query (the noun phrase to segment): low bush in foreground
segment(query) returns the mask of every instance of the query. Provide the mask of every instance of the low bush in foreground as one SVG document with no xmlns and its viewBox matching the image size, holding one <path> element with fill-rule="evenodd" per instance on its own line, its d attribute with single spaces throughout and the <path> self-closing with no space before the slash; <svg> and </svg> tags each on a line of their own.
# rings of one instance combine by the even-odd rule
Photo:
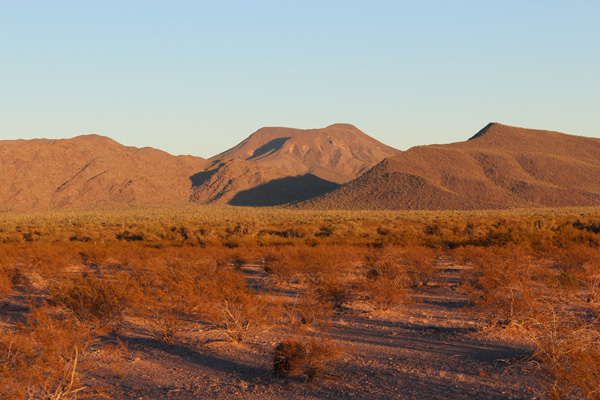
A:
<svg viewBox="0 0 600 400">
<path fill-rule="evenodd" d="M 322 337 L 314 337 L 307 341 L 289 337 L 278 343 L 274 349 L 273 360 L 273 371 L 275 376 L 283 377 L 304 375 L 309 380 L 315 379 L 328 373 L 334 364 L 343 354 L 341 346 L 330 339 Z"/>
</svg>

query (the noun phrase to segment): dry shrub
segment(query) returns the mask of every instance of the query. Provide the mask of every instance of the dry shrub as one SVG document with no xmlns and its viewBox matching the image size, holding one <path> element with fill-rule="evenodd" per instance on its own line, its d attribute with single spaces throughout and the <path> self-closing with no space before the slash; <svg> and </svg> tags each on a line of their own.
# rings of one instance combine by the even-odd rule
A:
<svg viewBox="0 0 600 400">
<path fill-rule="evenodd" d="M 310 380 L 317 378 L 326 374 L 343 354 L 342 347 L 332 340 L 323 336 L 318 337 L 312 337 L 308 342 L 289 337 L 277 344 L 274 351 L 273 360 L 273 365 L 274 375 L 281 377 L 304 375 Z"/>
<path fill-rule="evenodd" d="M 223 331 L 233 342 L 243 342 L 248 334 L 270 326 L 281 315 L 277 305 L 270 303 L 266 297 L 258 294 L 246 286 L 244 276 L 240 273 L 230 269 L 217 269 L 206 275 L 203 284 L 206 305 L 204 316 L 219 329 Z"/>
<path fill-rule="evenodd" d="M 215 306 L 212 320 L 218 328 L 224 331 L 231 341 L 236 342 L 243 342 L 249 333 L 255 332 L 271 325 L 276 317 L 276 312 L 270 303 L 262 296 L 258 295 L 250 290 L 241 290 L 234 295 L 223 296 Z"/>
<path fill-rule="evenodd" d="M 549 396 L 554 399 L 572 398 L 591 399 L 600 398 L 600 326 L 596 317 L 595 323 L 586 322 L 581 318 L 572 313 L 562 310 L 547 313 L 536 320 L 532 326 L 532 338 L 537 350 L 535 354 L 537 359 L 541 362 L 541 374 L 548 390 Z"/>
<path fill-rule="evenodd" d="M 384 311 L 386 311 L 397 305 L 404 304 L 407 300 L 409 296 L 405 279 L 392 279 L 386 276 L 382 276 L 372 279 L 364 279 L 361 285 L 362 296 L 366 303 L 374 309 Z"/>
<path fill-rule="evenodd" d="M 57 399 L 75 399 L 85 388 L 81 381 L 81 375 L 85 368 L 85 349 L 95 340 L 93 331 L 72 319 L 62 317 L 53 309 L 46 307 L 34 309 L 24 324 L 18 325 L 14 331 L 0 335 L 0 397 L 8 399 L 27 399 L 32 398 Z"/>
<path fill-rule="evenodd" d="M 474 268 L 464 277 L 461 290 L 469 296 L 470 302 L 481 317 L 490 326 L 520 326 L 525 324 L 531 317 L 536 315 L 547 294 L 543 284 L 544 276 L 538 264 L 531 257 L 527 249 L 514 246 L 510 246 L 502 248 L 472 248 L 468 257 Z"/>
<path fill-rule="evenodd" d="M 551 252 L 550 257 L 555 260 L 556 266 L 559 270 L 558 276 L 561 287 L 588 301 L 596 304 L 600 302 L 600 249 L 583 245 L 572 245 L 565 248 L 555 249 Z"/>
<path fill-rule="evenodd" d="M 140 313 L 150 323 L 150 334 L 158 340 L 172 340 L 189 320 L 197 319 L 202 312 L 202 308 L 207 301 L 205 286 L 205 280 L 216 267 L 208 262 L 191 262 L 179 259 L 175 259 L 168 262 L 164 261 L 160 263 L 155 259 L 154 269 L 138 272 L 135 279 L 137 300 L 136 305 Z"/>
<path fill-rule="evenodd" d="M 585 264 L 581 269 L 577 275 L 579 280 L 585 288 L 584 294 L 588 302 L 592 302 L 596 304 L 600 303 L 600 260 L 595 260 Z"/>
<path fill-rule="evenodd" d="M 399 261 L 405 266 L 406 272 L 411 281 L 412 286 L 426 286 L 436 277 L 437 273 L 435 262 L 436 258 L 440 255 L 438 250 L 429 247 L 421 246 L 411 246 L 404 248 L 399 256 L 400 260 Z"/>
<path fill-rule="evenodd" d="M 349 273 L 355 266 L 357 257 L 356 250 L 351 246 L 320 246 L 318 247 L 303 247 L 298 249 L 295 262 L 293 264 L 293 268 L 298 270 L 296 276 L 299 276 L 302 281 L 307 282 L 315 282 L 332 276 L 343 277 Z"/>
<path fill-rule="evenodd" d="M 291 312 L 291 321 L 298 320 L 300 323 L 310 325 L 324 322 L 332 313 L 332 307 L 330 307 L 317 300 L 316 294 L 310 291 L 308 293 L 301 297 L 298 301 L 294 303 Z"/>
<path fill-rule="evenodd" d="M 357 297 L 356 286 L 354 276 L 354 272 L 357 263 L 353 260 L 356 256 L 355 252 L 350 248 L 336 246 L 329 248 L 307 248 L 299 254 L 299 264 L 304 270 L 305 281 L 309 284 L 309 290 L 315 293 L 317 299 L 322 302 L 331 304 L 336 309 L 341 309 Z"/>
<path fill-rule="evenodd" d="M 276 345 L 273 357 L 273 365 L 274 375 L 280 377 L 299 375 L 303 373 L 307 362 L 307 350 L 304 343 L 294 338 L 288 337 Z"/>
<path fill-rule="evenodd" d="M 405 266 L 400 263 L 397 253 L 388 250 L 380 252 L 368 254 L 365 258 L 364 265 L 364 276 L 360 283 L 360 287 L 363 300 L 370 306 L 375 309 L 385 311 L 397 305 L 404 303 L 408 298 L 408 293 L 407 289 L 410 285 L 412 281 L 408 274 Z"/>
<path fill-rule="evenodd" d="M 64 280 L 58 283 L 51 291 L 54 301 L 70 310 L 80 322 L 91 323 L 99 327 L 108 327 L 114 331 L 118 330 L 123 320 L 123 313 L 129 300 L 129 296 L 124 287 L 113 281 L 107 279 L 95 277 L 89 277 L 87 278 L 78 276 L 73 278 Z"/>
<path fill-rule="evenodd" d="M 278 284 L 283 284 L 289 282 L 294 278 L 296 274 L 301 273 L 301 268 L 298 268 L 297 258 L 289 251 L 280 250 L 276 251 L 272 251 L 264 255 L 264 267 L 265 273 L 273 279 Z"/>
<path fill-rule="evenodd" d="M 229 257 L 229 262 L 232 267 L 237 270 L 241 272 L 242 268 L 250 262 L 251 256 L 243 253 L 244 252 L 238 251 L 234 251 Z"/>
<path fill-rule="evenodd" d="M 156 307 L 148 312 L 147 317 L 151 324 L 150 333 L 155 339 L 163 341 L 171 341 L 180 331 L 184 324 L 177 311 L 169 307 L 156 306 Z"/>
<path fill-rule="evenodd" d="M 163 289 L 157 288 L 144 288 L 143 295 L 138 298 L 142 302 L 139 306 L 139 312 L 149 323 L 149 331 L 152 337 L 158 340 L 167 341 L 174 339 L 188 320 L 184 317 L 190 312 L 188 301 L 180 301 L 184 294 L 180 292 L 173 286 L 169 285 L 168 287 Z"/>
<path fill-rule="evenodd" d="M 0 308 L 13 290 L 12 270 L 4 266 L 0 265 Z"/>
<path fill-rule="evenodd" d="M 340 278 L 334 275 L 330 275 L 319 278 L 314 288 L 314 291 L 319 301 L 330 304 L 333 308 L 338 310 L 343 309 L 346 305 L 357 297 L 357 294 L 354 288 Z"/>
</svg>

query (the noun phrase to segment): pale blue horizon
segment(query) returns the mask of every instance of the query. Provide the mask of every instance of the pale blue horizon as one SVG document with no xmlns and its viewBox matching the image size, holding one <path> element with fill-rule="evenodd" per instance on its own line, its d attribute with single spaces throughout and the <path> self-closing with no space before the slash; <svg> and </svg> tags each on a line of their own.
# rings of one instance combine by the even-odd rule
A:
<svg viewBox="0 0 600 400">
<path fill-rule="evenodd" d="M 303 129 L 324 127 L 336 123 L 350 123 L 381 142 L 403 150 L 415 145 L 464 141 L 491 122 L 600 138 L 600 2 L 594 1 L 302 1 L 61 1 L 24 1 L 0 0 L 0 139 L 61 138 L 97 133 L 129 146 L 150 146 L 175 154 L 190 154 L 208 158 L 232 147 L 263 126 L 284 126 Z"/>
</svg>

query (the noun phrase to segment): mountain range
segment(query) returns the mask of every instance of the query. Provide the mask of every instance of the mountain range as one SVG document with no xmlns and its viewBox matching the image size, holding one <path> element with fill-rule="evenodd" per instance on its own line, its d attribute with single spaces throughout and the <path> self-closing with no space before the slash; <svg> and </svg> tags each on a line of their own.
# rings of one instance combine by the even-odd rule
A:
<svg viewBox="0 0 600 400">
<path fill-rule="evenodd" d="M 418 209 L 431 210 L 454 209 L 462 210 L 477 209 L 502 209 L 520 207 L 552 207 L 600 205 L 600 140 L 548 131 L 518 128 L 495 123 L 490 123 L 467 141 L 443 145 L 418 146 L 386 159 L 360 177 L 337 189 L 324 195 L 306 202 L 300 206 L 312 208 L 365 209 Z"/>
<path fill-rule="evenodd" d="M 190 156 L 173 156 L 157 149 L 126 147 L 106 137 L 92 135 L 56 140 L 45 139 L 0 141 L 0 211 L 19 211 L 140 205 L 184 204 L 189 202 L 255 206 L 274 206 L 292 203 L 293 207 L 313 209 L 499 209 L 519 207 L 568 206 L 600 205 L 600 140 L 555 132 L 512 127 L 491 122 L 467 141 L 441 145 L 418 146 L 402 152 L 383 144 L 349 124 L 335 124 L 322 129 L 262 128 L 231 149 L 208 159 Z"/>
</svg>

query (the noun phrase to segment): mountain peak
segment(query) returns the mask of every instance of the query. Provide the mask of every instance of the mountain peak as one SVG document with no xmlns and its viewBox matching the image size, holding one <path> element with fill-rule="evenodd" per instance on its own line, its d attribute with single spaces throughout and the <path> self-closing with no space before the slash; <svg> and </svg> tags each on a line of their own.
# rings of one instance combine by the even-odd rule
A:
<svg viewBox="0 0 600 400">
<path fill-rule="evenodd" d="M 291 176 L 304 175 L 309 173 L 326 180 L 337 183 L 344 183 L 353 179 L 372 167 L 385 158 L 397 154 L 398 150 L 389 147 L 364 133 L 353 125 L 336 123 L 325 128 L 315 129 L 298 129 L 278 127 L 268 127 L 259 129 L 238 145 L 229 150 L 211 158 L 212 161 L 216 161 L 236 158 L 257 163 L 284 171 Z"/>
<path fill-rule="evenodd" d="M 595 206 L 600 205 L 600 140 L 550 131 L 523 128 L 493 123 L 489 123 L 468 141 L 440 145 L 418 146 L 383 161 L 356 179 L 329 193 L 304 203 L 301 207 L 318 208 L 430 209 L 485 209 L 527 207 Z"/>
<path fill-rule="evenodd" d="M 483 136 L 487 134 L 490 130 L 494 130 L 494 128 L 505 127 L 509 127 L 495 122 L 490 122 L 483 128 L 470 138 L 467 140 L 473 140 Z"/>
<path fill-rule="evenodd" d="M 108 137 L 96 134 L 87 134 L 85 135 L 80 135 L 73 138 L 73 140 L 84 141 L 86 141 L 98 144 L 121 144 L 116 141 Z"/>
<path fill-rule="evenodd" d="M 351 124 L 343 123 L 335 123 L 330 125 L 323 129 L 338 129 L 355 130 L 359 130 L 357 127 Z"/>
</svg>

